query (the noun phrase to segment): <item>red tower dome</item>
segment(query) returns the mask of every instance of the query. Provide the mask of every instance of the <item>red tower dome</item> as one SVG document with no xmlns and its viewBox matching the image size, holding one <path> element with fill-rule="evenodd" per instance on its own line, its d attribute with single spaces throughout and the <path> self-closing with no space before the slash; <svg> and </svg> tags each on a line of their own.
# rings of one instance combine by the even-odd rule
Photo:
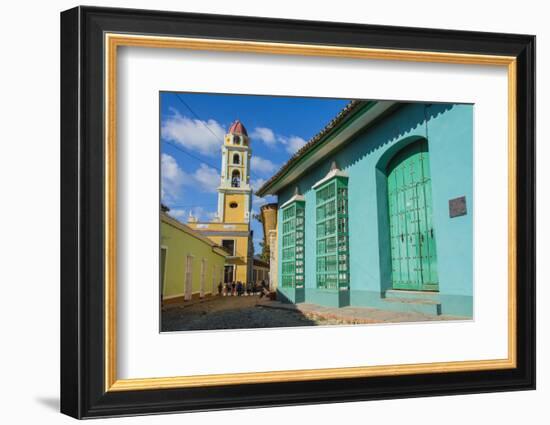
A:
<svg viewBox="0 0 550 425">
<path fill-rule="evenodd" d="M 230 126 L 229 130 L 229 134 L 236 134 L 241 135 L 248 136 L 247 131 L 243 124 L 238 120 L 237 120 Z"/>
</svg>

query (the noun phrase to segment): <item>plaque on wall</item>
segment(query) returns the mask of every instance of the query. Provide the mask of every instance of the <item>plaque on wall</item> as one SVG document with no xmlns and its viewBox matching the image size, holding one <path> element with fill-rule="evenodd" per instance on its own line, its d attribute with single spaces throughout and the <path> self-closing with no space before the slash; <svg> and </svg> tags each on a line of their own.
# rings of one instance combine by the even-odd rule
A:
<svg viewBox="0 0 550 425">
<path fill-rule="evenodd" d="M 463 196 L 449 200 L 449 214 L 450 218 L 466 215 L 467 213 L 466 200 L 466 196 Z"/>
</svg>

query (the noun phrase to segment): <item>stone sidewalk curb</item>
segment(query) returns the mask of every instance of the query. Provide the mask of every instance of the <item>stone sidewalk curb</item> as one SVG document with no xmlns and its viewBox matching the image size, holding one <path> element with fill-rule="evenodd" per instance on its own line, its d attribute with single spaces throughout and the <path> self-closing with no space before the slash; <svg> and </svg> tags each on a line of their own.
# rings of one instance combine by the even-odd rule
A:
<svg viewBox="0 0 550 425">
<path fill-rule="evenodd" d="M 303 315 L 311 319 L 334 320 L 344 322 L 350 324 L 368 324 L 379 323 L 382 321 L 372 318 L 363 318 L 351 316 L 347 314 L 340 314 L 332 312 L 324 312 L 306 309 L 290 304 L 275 304 L 272 302 L 267 303 L 259 303 L 255 306 L 265 308 L 282 310 L 295 312 Z"/>
<path fill-rule="evenodd" d="M 361 307 L 353 307 L 351 311 L 344 308 L 333 308 L 309 304 L 287 304 L 276 301 L 267 301 L 261 301 L 255 306 L 260 307 L 290 311 L 303 315 L 313 320 L 317 319 L 326 320 L 333 320 L 341 322 L 345 324 L 362 324 L 385 323 L 422 322 L 437 322 L 451 320 L 465 320 L 466 318 L 442 315 L 436 316 L 432 316 L 420 313 L 404 312 L 395 312 L 373 308 Z"/>
</svg>

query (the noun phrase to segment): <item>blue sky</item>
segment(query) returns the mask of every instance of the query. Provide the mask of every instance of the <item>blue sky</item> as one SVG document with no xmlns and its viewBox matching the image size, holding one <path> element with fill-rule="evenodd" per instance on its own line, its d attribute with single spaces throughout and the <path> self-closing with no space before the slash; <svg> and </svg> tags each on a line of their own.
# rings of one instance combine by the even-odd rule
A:
<svg viewBox="0 0 550 425">
<path fill-rule="evenodd" d="M 283 165 L 296 150 L 317 133 L 345 106 L 349 100 L 309 98 L 162 92 L 160 96 L 161 106 L 160 114 L 162 202 L 170 207 L 172 216 L 186 223 L 190 212 L 202 221 L 210 221 L 217 209 L 217 195 L 216 188 L 219 184 L 219 171 L 221 164 L 221 147 L 224 135 L 233 121 L 239 119 L 247 129 L 251 141 L 252 161 L 250 173 L 252 186 L 256 190 Z M 255 255 L 260 253 L 259 243 L 263 237 L 262 225 L 253 219 Z M 275 200 L 271 198 L 261 199 L 254 195 L 252 201 L 252 214 L 258 214 L 260 205 Z"/>
</svg>

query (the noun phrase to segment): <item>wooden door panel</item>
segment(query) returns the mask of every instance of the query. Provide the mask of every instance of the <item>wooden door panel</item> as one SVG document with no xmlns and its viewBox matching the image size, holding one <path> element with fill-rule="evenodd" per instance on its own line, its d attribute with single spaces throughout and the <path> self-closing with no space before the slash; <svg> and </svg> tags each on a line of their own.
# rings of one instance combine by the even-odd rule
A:
<svg viewBox="0 0 550 425">
<path fill-rule="evenodd" d="M 393 287 L 397 289 L 424 290 L 437 290 L 437 262 L 435 236 L 433 228 L 432 215 L 431 182 L 429 171 L 429 157 L 426 141 L 420 141 L 404 149 L 395 156 L 388 168 L 388 200 Z"/>
</svg>

